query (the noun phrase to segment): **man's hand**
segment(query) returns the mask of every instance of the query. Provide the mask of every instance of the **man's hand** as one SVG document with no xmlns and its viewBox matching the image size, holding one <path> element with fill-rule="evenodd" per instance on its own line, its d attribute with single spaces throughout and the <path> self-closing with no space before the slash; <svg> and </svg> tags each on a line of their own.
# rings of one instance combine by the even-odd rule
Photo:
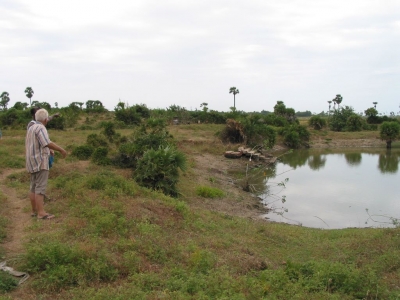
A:
<svg viewBox="0 0 400 300">
<path fill-rule="evenodd" d="M 63 158 L 65 158 L 67 155 L 67 153 L 63 148 L 60 152 Z"/>
</svg>

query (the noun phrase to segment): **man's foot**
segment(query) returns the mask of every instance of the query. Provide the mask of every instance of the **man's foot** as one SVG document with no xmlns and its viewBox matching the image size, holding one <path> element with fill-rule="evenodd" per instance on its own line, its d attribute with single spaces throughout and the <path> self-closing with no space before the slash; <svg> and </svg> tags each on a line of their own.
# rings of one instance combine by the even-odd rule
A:
<svg viewBox="0 0 400 300">
<path fill-rule="evenodd" d="M 36 212 L 32 212 L 31 215 L 31 217 L 37 217 L 37 213 Z"/>
<path fill-rule="evenodd" d="M 38 216 L 39 221 L 40 220 L 47 220 L 55 218 L 55 216 L 51 214 L 48 214 L 42 217 L 40 217 Z"/>
</svg>

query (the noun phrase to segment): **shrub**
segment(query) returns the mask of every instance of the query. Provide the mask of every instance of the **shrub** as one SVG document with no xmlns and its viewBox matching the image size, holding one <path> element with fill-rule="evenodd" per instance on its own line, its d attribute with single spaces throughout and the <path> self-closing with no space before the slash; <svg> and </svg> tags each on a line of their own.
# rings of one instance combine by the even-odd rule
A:
<svg viewBox="0 0 400 300">
<path fill-rule="evenodd" d="M 100 165 L 107 165 L 111 163 L 110 159 L 107 157 L 108 153 L 108 149 L 105 147 L 99 147 L 93 152 L 92 156 L 92 160 L 95 164 Z"/>
<path fill-rule="evenodd" d="M 397 122 L 383 122 L 380 129 L 380 135 L 381 139 L 386 141 L 387 145 L 387 148 L 391 148 L 391 145 L 392 141 L 398 139 L 400 134 L 400 124 Z"/>
<path fill-rule="evenodd" d="M 12 290 L 17 287 L 18 283 L 11 275 L 5 272 L 0 270 L 0 293 L 8 292 Z"/>
<path fill-rule="evenodd" d="M 138 160 L 137 167 L 134 173 L 134 178 L 138 183 L 140 185 L 154 190 L 158 190 L 164 193 L 164 194 L 176 197 L 178 194 L 176 186 L 178 182 L 179 174 L 178 169 L 185 170 L 186 166 L 186 159 L 184 154 L 169 146 L 165 147 L 161 147 L 157 150 L 151 149 L 145 152 L 142 158 Z"/>
<path fill-rule="evenodd" d="M 362 117 L 356 114 L 352 114 L 347 118 L 346 125 L 346 130 L 349 131 L 361 131 L 363 128 L 364 121 Z"/>
<path fill-rule="evenodd" d="M 45 126 L 49 129 L 51 129 L 64 130 L 66 127 L 66 120 L 63 116 L 59 116 L 59 117 L 54 118 Z M 50 116 L 50 111 L 49 114 Z"/>
<path fill-rule="evenodd" d="M 285 145 L 286 145 L 291 148 L 298 148 L 302 146 L 308 146 L 307 143 L 309 140 L 310 134 L 306 127 L 301 125 L 290 125 L 280 130 L 280 134 L 283 135 Z"/>
<path fill-rule="evenodd" d="M 125 108 L 125 106 L 118 106 L 115 110 L 115 118 L 117 121 L 121 121 L 128 125 L 139 125 L 143 117 L 145 119 L 150 117 L 150 112 L 146 105 L 142 104 L 143 105 L 137 105 L 130 107 Z"/>
<path fill-rule="evenodd" d="M 334 111 L 330 119 L 329 124 L 331 130 L 340 132 L 345 130 L 347 125 L 347 120 L 350 116 L 354 115 L 354 109 L 348 106 L 345 106 L 335 110 Z"/>
<path fill-rule="evenodd" d="M 100 126 L 103 128 L 102 134 L 107 137 L 108 141 L 112 143 L 114 140 L 114 139 L 118 137 L 118 135 L 115 130 L 115 126 L 113 122 L 102 122 Z"/>
<path fill-rule="evenodd" d="M 94 151 L 94 147 L 90 145 L 82 145 L 74 148 L 72 152 L 72 155 L 76 157 L 80 160 L 88 160 L 91 156 Z"/>
<path fill-rule="evenodd" d="M 165 123 L 161 120 L 158 121 L 150 119 L 148 124 L 141 126 L 128 141 L 120 145 L 118 155 L 113 159 L 113 163 L 121 167 L 126 168 L 135 167 L 138 161 L 143 155 L 147 150 L 153 149 L 158 149 L 161 147 L 165 147 L 173 143 L 172 136 L 165 129 Z"/>
<path fill-rule="evenodd" d="M 220 198 L 224 196 L 224 192 L 219 189 L 211 187 L 204 186 L 200 186 L 196 188 L 196 194 L 199 196 L 206 198 Z"/>
<path fill-rule="evenodd" d="M 323 118 L 319 116 L 312 116 L 309 120 L 308 122 L 311 127 L 317 130 L 321 130 L 322 128 L 326 126 L 326 120 Z"/>
<path fill-rule="evenodd" d="M 108 147 L 108 143 L 105 138 L 106 137 L 96 134 L 91 134 L 87 136 L 87 141 L 86 143 L 91 146 L 95 148 L 102 147 Z"/>
</svg>

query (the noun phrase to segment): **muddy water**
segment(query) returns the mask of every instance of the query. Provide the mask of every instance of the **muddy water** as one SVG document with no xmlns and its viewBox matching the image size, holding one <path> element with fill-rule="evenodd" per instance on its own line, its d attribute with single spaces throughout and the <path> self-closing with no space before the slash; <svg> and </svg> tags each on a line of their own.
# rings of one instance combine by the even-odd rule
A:
<svg viewBox="0 0 400 300">
<path fill-rule="evenodd" d="M 399 169 L 400 149 L 393 149 L 389 151 L 383 148 L 351 149 L 334 150 L 324 149 L 296 150 L 291 153 L 283 155 L 272 170 L 264 175 L 265 189 L 258 194 L 273 211 L 262 217 L 274 221 L 317 228 L 331 229 L 353 227 L 393 227 L 392 218 L 400 218 L 400 173 Z M 287 182 L 283 184 L 287 177 Z"/>
</svg>

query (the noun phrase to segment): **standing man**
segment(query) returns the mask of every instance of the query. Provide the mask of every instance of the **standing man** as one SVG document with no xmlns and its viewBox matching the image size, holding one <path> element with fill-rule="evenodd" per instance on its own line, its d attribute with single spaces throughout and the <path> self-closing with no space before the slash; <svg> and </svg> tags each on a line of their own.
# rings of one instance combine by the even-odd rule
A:
<svg viewBox="0 0 400 300">
<path fill-rule="evenodd" d="M 49 162 L 50 150 L 59 151 L 65 159 L 67 153 L 65 150 L 56 144 L 50 141 L 46 127 L 45 127 L 48 122 L 48 112 L 44 109 L 39 109 L 35 115 L 35 123 L 28 127 L 25 144 L 26 164 L 27 171 L 31 174 L 29 198 L 30 198 L 32 209 L 32 214 L 37 216 L 37 218 L 42 220 L 55 218 L 54 216 L 45 212 L 44 207 L 44 197 L 47 185 L 49 173 Z"/>
<path fill-rule="evenodd" d="M 27 129 L 34 124 L 35 124 L 35 115 L 38 110 L 42 108 L 38 106 L 35 107 L 31 108 L 30 112 L 32 117 L 32 119 L 29 123 L 28 122 Z M 61 115 L 58 113 L 57 113 L 53 115 L 48 117 L 48 121 L 50 121 L 55 118 L 57 118 Z"/>
</svg>

